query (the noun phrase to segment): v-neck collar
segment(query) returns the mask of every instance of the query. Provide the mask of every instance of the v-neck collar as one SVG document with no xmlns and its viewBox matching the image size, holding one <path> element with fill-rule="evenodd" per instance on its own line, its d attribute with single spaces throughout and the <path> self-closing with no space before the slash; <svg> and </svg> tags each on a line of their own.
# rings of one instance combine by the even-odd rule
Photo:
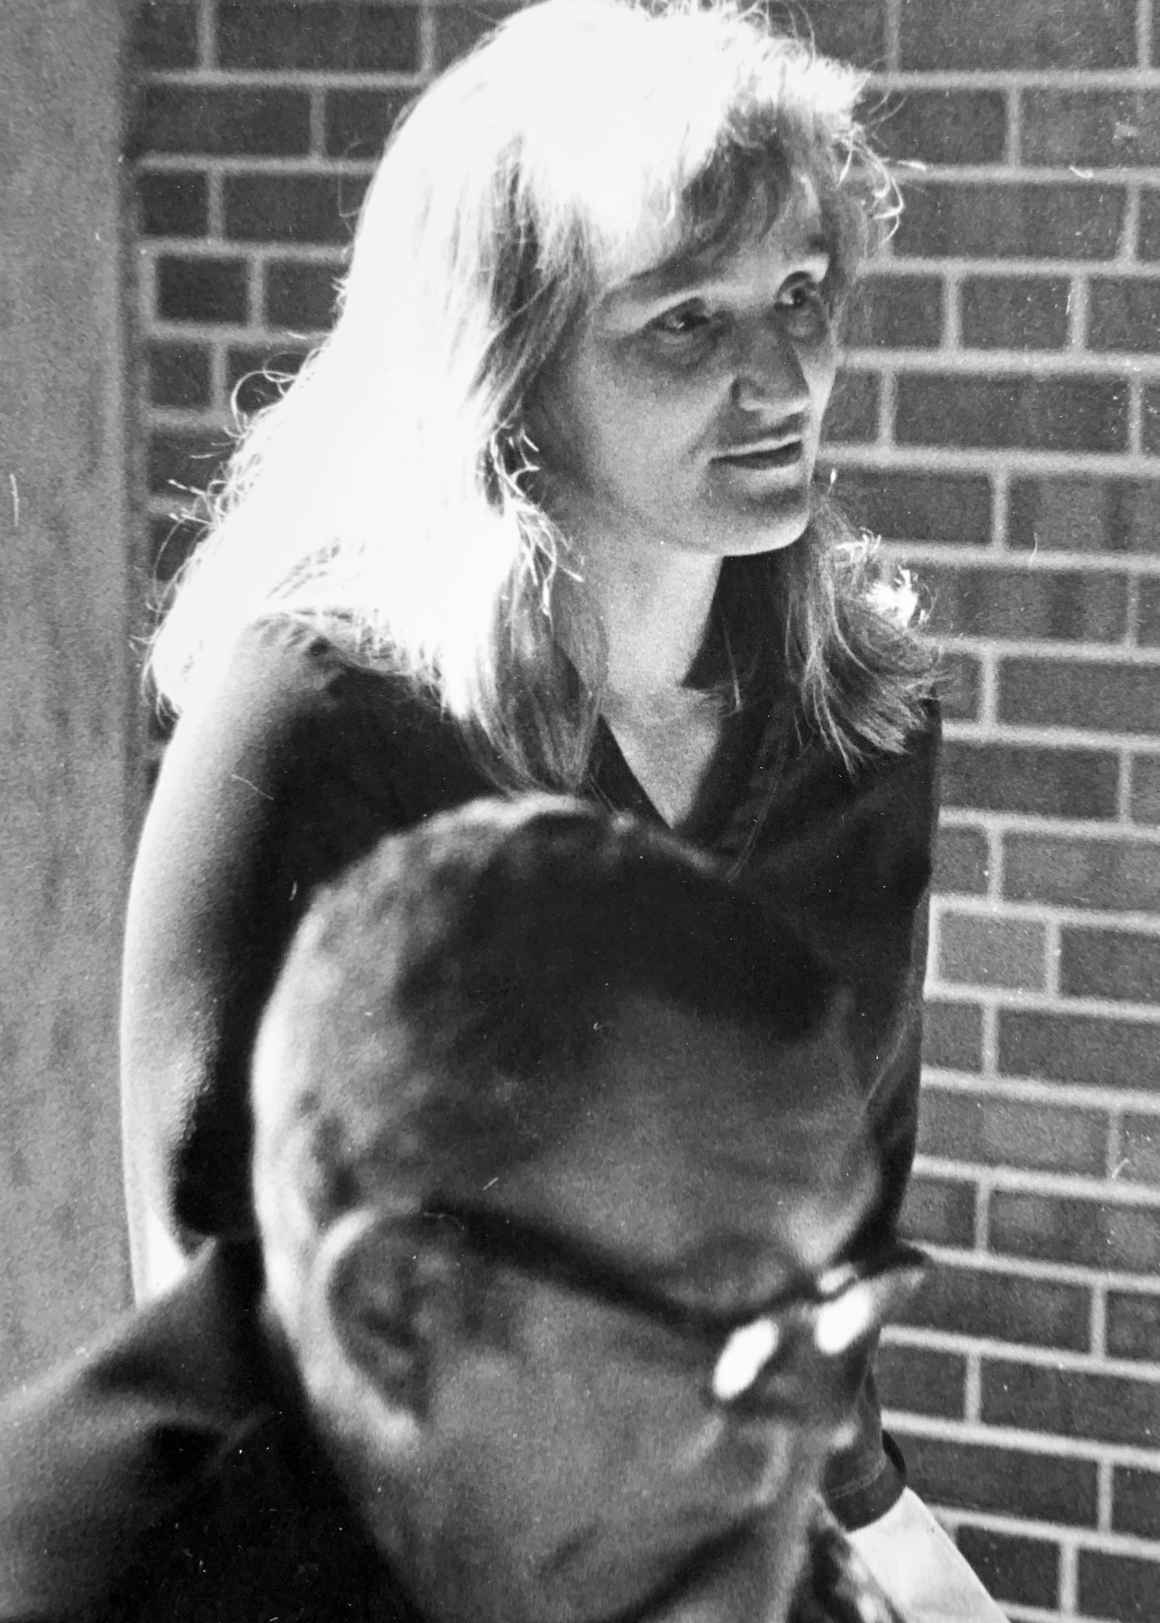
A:
<svg viewBox="0 0 1160 1623">
<path fill-rule="evenodd" d="M 673 826 L 668 823 L 634 774 L 605 718 L 598 718 L 590 777 L 595 797 L 611 809 L 632 814 L 656 826 L 663 827 L 725 861 L 730 874 L 739 873 L 750 856 L 776 792 L 792 736 L 792 703 L 787 693 L 772 694 L 764 688 L 750 698 L 740 711 L 726 718 L 719 741 L 689 816 Z"/>
</svg>

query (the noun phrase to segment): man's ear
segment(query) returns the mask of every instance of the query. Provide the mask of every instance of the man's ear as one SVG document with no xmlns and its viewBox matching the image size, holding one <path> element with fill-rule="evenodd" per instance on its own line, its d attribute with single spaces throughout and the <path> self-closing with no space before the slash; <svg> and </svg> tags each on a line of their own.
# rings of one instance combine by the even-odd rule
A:
<svg viewBox="0 0 1160 1623">
<path fill-rule="evenodd" d="M 427 1411 L 433 1354 L 432 1337 L 437 1328 L 427 1307 L 424 1273 L 413 1233 L 380 1214 L 362 1213 L 335 1226 L 320 1256 L 320 1286 L 331 1331 L 346 1360 L 373 1389 L 378 1400 L 400 1423 L 419 1422 Z"/>
</svg>

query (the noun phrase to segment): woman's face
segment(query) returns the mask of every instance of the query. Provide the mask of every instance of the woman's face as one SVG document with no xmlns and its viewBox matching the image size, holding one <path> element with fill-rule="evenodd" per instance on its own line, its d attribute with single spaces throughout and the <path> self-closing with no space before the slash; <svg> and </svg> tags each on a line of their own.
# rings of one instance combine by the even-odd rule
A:
<svg viewBox="0 0 1160 1623">
<path fill-rule="evenodd" d="M 768 229 L 723 256 L 665 262 L 612 284 L 596 302 L 577 334 L 546 378 L 529 425 L 549 475 L 548 506 L 584 553 L 600 548 L 638 559 L 642 549 L 668 549 L 721 556 L 759 553 L 791 545 L 807 527 L 809 493 L 824 415 L 837 367 L 831 315 L 821 287 L 830 265 L 815 204 L 800 190 Z"/>
</svg>

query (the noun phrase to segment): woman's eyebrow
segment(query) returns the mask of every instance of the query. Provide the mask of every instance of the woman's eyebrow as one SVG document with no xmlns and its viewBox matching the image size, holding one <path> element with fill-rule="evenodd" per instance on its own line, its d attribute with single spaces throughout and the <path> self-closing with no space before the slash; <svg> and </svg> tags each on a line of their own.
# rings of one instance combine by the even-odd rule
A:
<svg viewBox="0 0 1160 1623">
<path fill-rule="evenodd" d="M 681 255 L 632 275 L 611 289 L 610 296 L 641 300 L 694 289 L 711 278 L 716 267 L 713 261 L 701 255 Z"/>
<path fill-rule="evenodd" d="M 701 252 L 678 255 L 629 276 L 609 289 L 603 302 L 607 308 L 621 302 L 630 304 L 645 302 L 655 298 L 695 292 L 716 279 L 728 257 Z M 828 262 L 832 256 L 830 243 L 821 234 L 814 234 L 800 243 L 800 250 L 786 256 L 788 260 L 824 259 Z"/>
<path fill-rule="evenodd" d="M 651 267 L 612 284 L 598 300 L 596 309 L 607 315 L 633 314 L 640 308 L 666 299 L 694 295 L 704 289 L 711 276 L 711 267 L 682 258 Z"/>
</svg>

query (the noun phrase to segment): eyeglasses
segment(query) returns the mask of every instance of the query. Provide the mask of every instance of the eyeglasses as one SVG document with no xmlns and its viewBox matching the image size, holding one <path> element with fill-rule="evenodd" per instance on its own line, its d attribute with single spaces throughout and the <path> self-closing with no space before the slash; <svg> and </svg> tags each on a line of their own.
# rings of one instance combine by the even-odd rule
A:
<svg viewBox="0 0 1160 1623">
<path fill-rule="evenodd" d="M 707 1365 L 703 1391 L 708 1402 L 731 1409 L 804 1415 L 829 1413 L 833 1405 L 844 1408 L 852 1400 L 862 1375 L 861 1357 L 884 1322 L 914 1293 L 929 1263 L 920 1249 L 896 1240 L 818 1273 L 805 1287 L 779 1293 L 754 1313 L 726 1316 L 678 1303 L 631 1275 L 618 1261 L 542 1228 L 493 1210 L 449 1201 L 427 1202 L 421 1215 L 453 1224 L 457 1238 L 484 1260 L 502 1264 L 566 1290 L 589 1296 L 617 1309 L 633 1312 L 669 1329 L 701 1355 Z"/>
</svg>

